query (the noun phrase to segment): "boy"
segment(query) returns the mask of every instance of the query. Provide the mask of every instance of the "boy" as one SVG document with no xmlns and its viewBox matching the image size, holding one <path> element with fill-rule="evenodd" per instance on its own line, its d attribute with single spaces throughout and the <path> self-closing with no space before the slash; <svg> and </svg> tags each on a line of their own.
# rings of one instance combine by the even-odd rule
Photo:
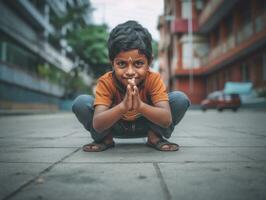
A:
<svg viewBox="0 0 266 200">
<path fill-rule="evenodd" d="M 189 100 L 184 93 L 178 92 L 172 92 L 168 94 L 159 73 L 151 72 L 149 68 L 152 61 L 152 48 L 151 44 L 152 40 L 150 33 L 135 21 L 128 21 L 114 28 L 111 32 L 108 41 L 109 58 L 112 64 L 113 71 L 107 73 L 99 78 L 96 88 L 95 101 L 92 96 L 86 95 L 81 95 L 74 100 L 72 109 L 78 119 L 83 125 L 90 132 L 94 142 L 83 146 L 83 150 L 87 152 L 97 152 L 102 151 L 115 146 L 113 138 L 127 138 L 148 137 L 146 145 L 161 151 L 177 151 L 179 148 L 178 144 L 172 143 L 163 138 L 169 138 L 174 129 L 175 125 L 181 120 L 190 104 Z"/>
</svg>

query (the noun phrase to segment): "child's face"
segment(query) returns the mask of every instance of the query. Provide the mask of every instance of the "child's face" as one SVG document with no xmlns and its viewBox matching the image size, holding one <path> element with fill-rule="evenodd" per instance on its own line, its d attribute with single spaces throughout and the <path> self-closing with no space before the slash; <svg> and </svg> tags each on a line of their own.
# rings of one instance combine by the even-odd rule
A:
<svg viewBox="0 0 266 200">
<path fill-rule="evenodd" d="M 113 62 L 113 67 L 116 77 L 124 86 L 128 86 L 128 80 L 134 78 L 135 78 L 135 84 L 137 85 L 145 79 L 147 72 L 149 69 L 148 61 L 145 55 L 141 54 L 138 53 L 140 52 L 136 49 L 128 51 L 122 52 L 121 52 L 116 56 Z"/>
</svg>

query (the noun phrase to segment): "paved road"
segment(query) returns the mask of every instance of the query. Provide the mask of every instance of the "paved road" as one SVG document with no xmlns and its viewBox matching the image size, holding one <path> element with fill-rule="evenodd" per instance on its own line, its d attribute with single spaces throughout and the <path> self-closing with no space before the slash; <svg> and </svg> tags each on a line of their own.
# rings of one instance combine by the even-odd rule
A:
<svg viewBox="0 0 266 200">
<path fill-rule="evenodd" d="M 210 111 L 203 113 L 199 111 L 189 111 L 176 129 L 171 141 L 178 142 L 181 146 L 180 151 L 167 153 L 154 150 L 145 146 L 145 139 L 116 139 L 116 148 L 100 153 L 86 153 L 81 150 L 82 145 L 92 140 L 71 113 L 66 113 L 38 115 L 0 117 L 0 199 L 54 199 L 58 200 L 63 199 L 77 200 L 92 199 L 138 200 L 142 199 L 167 200 L 173 199 L 222 200 L 266 199 L 266 112 L 241 111 L 236 113 L 229 111 L 221 113 Z"/>
</svg>

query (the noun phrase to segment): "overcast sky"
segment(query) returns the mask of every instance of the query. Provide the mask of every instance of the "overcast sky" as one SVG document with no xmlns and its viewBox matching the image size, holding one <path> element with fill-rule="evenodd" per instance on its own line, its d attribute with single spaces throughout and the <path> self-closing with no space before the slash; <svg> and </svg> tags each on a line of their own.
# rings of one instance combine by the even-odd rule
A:
<svg viewBox="0 0 266 200">
<path fill-rule="evenodd" d="M 96 24 L 100 24 L 104 22 L 107 23 L 110 29 L 114 28 L 115 26 L 128 20 L 136 20 L 146 28 L 147 28 L 152 35 L 153 39 L 159 41 L 159 33 L 157 30 L 158 17 L 163 13 L 163 0 L 135 0 L 137 1 L 131 0 L 90 0 L 92 5 L 95 9 L 93 16 L 94 21 Z"/>
</svg>

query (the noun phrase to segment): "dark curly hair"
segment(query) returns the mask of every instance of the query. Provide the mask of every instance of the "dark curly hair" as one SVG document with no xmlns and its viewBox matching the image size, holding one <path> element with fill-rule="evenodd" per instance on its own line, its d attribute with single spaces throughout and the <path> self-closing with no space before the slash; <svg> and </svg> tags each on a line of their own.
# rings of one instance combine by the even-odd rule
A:
<svg viewBox="0 0 266 200">
<path fill-rule="evenodd" d="M 147 59 L 149 64 L 151 63 L 152 59 L 152 39 L 151 35 L 148 31 L 147 29 L 142 26 L 137 22 L 132 20 L 131 20 L 124 23 L 117 25 L 111 32 L 109 36 L 107 46 L 108 44 L 109 59 L 110 59 L 112 63 L 114 59 L 120 52 L 127 51 L 134 49 L 138 49 L 140 53 L 145 55 Z"/>
</svg>

